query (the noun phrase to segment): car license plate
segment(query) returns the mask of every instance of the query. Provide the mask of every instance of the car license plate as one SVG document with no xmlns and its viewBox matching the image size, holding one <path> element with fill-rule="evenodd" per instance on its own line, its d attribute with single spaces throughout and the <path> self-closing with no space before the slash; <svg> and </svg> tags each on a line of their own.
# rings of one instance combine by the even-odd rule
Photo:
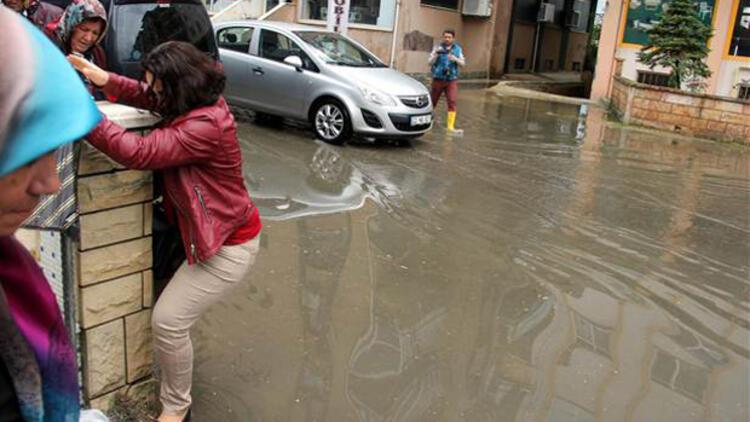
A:
<svg viewBox="0 0 750 422">
<path fill-rule="evenodd" d="M 427 125 L 431 123 L 432 121 L 432 115 L 421 115 L 419 116 L 412 116 L 411 119 L 411 126 L 418 126 Z"/>
</svg>

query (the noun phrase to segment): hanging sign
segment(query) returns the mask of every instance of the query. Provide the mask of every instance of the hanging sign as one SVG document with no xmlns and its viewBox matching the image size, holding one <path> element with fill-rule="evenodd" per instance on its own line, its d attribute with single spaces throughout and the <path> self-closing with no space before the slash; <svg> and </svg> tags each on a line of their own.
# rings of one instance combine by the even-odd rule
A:
<svg viewBox="0 0 750 422">
<path fill-rule="evenodd" d="M 348 25 L 350 4 L 351 0 L 328 0 L 327 15 L 327 30 L 333 31 L 344 34 L 346 34 Z"/>
<path fill-rule="evenodd" d="M 646 45 L 649 40 L 648 31 L 658 24 L 663 14 L 669 6 L 670 0 L 629 0 L 626 7 L 628 7 L 623 38 L 622 42 L 631 44 Z M 701 20 L 711 28 L 713 17 L 716 0 L 694 0 L 698 9 L 698 15 Z"/>
</svg>

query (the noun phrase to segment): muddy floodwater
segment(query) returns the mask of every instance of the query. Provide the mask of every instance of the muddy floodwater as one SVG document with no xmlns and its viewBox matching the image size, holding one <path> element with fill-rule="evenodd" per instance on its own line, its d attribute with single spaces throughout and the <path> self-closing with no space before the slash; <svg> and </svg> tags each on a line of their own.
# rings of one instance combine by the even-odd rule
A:
<svg viewBox="0 0 750 422">
<path fill-rule="evenodd" d="M 211 309 L 195 328 L 194 420 L 203 421 L 480 421 L 677 421 L 748 421 L 750 373 L 750 184 L 747 148 L 687 139 L 662 133 L 627 130 L 605 123 L 599 111 L 570 105 L 500 97 L 486 90 L 462 91 L 459 103 L 459 125 L 467 130 L 463 139 L 445 136 L 442 105 L 434 132 L 408 145 L 360 142 L 340 148 L 313 141 L 312 133 L 295 126 L 267 127 L 247 121 L 240 124 L 248 186 L 264 218 L 261 251 L 251 275 L 226 300 Z"/>
</svg>

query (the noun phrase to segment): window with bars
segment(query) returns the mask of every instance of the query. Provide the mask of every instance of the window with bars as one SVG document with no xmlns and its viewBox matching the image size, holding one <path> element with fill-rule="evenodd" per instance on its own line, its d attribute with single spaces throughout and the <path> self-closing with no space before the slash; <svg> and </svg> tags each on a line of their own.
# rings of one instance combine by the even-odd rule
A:
<svg viewBox="0 0 750 422">
<path fill-rule="evenodd" d="M 739 85 L 738 90 L 738 99 L 745 100 L 750 100 L 750 84 L 745 84 L 747 85 Z"/>
<path fill-rule="evenodd" d="M 708 387 L 710 372 L 707 368 L 705 368 L 691 364 L 657 348 L 655 354 L 651 367 L 650 374 L 650 379 L 666 387 L 698 402 L 702 402 L 704 394 Z"/>
<path fill-rule="evenodd" d="M 349 12 L 349 24 L 357 24 L 372 25 L 388 29 L 393 28 L 393 23 L 395 12 L 396 0 L 351 0 Z M 308 20 L 326 21 L 328 14 L 328 0 L 308 0 L 300 2 L 301 14 L 301 19 Z"/>
<path fill-rule="evenodd" d="M 596 353 L 608 358 L 611 357 L 610 351 L 611 333 L 610 329 L 600 326 L 588 320 L 579 314 L 575 314 L 576 337 L 583 344 Z"/>
<path fill-rule="evenodd" d="M 638 71 L 638 75 L 637 82 L 650 85 L 668 87 L 669 85 L 669 79 L 670 75 L 666 73 L 655 72 L 647 71 Z"/>
</svg>

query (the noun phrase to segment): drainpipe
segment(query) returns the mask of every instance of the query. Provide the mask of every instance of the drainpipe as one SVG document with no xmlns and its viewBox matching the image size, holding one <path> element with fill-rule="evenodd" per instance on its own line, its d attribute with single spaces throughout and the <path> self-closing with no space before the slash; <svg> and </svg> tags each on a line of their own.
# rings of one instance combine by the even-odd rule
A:
<svg viewBox="0 0 750 422">
<path fill-rule="evenodd" d="M 576 0 L 566 0 L 564 3 L 563 20 L 561 42 L 561 46 L 558 58 L 558 71 L 565 71 L 565 67 L 567 63 L 570 38 L 571 28 L 568 24 L 568 18 L 575 10 Z"/>
<path fill-rule="evenodd" d="M 510 62 L 512 58 L 513 36 L 514 31 L 515 27 L 515 15 L 517 8 L 517 0 L 512 0 L 512 3 L 509 21 L 508 30 L 508 34 L 506 40 L 506 47 L 505 62 L 503 68 L 503 73 L 505 74 L 510 73 Z"/>
<path fill-rule="evenodd" d="M 398 27 L 399 23 L 400 11 L 401 0 L 396 0 L 396 5 L 393 32 L 391 51 L 390 58 L 390 67 L 394 69 L 395 63 L 395 54 L 397 43 Z"/>
<path fill-rule="evenodd" d="M 531 70 L 530 68 L 531 73 L 538 73 L 537 68 L 538 63 L 539 47 L 542 23 L 537 22 L 536 26 L 532 57 Z"/>
</svg>

